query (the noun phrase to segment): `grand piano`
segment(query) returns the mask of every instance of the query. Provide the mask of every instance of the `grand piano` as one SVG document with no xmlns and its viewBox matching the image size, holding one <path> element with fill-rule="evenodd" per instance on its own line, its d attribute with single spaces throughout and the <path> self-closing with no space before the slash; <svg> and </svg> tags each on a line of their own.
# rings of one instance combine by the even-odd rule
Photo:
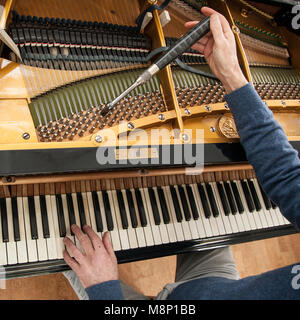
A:
<svg viewBox="0 0 300 320">
<path fill-rule="evenodd" d="M 107 229 L 119 263 L 209 249 L 239 243 L 296 233 L 295 229 L 282 215 L 277 205 L 266 195 L 245 155 L 231 114 L 224 100 L 224 90 L 221 83 L 213 76 L 203 56 L 191 49 L 145 84 L 123 99 L 109 114 L 102 116 L 100 111 L 130 84 L 153 60 L 186 31 L 183 25 L 187 21 L 204 19 L 199 9 L 206 4 L 222 13 L 229 21 L 235 36 L 240 64 L 245 75 L 281 124 L 294 148 L 300 151 L 300 82 L 299 35 L 291 27 L 287 17 L 294 1 L 271 1 L 133 0 L 127 1 L 125 7 L 119 0 L 69 0 L 59 1 L 51 0 L 0 1 L 0 164 L 0 255 L 1 275 L 7 278 L 22 277 L 68 270 L 62 255 L 64 249 L 63 238 L 68 235 L 77 243 L 69 227 L 74 223 L 80 226 L 88 224 L 101 236 Z"/>
</svg>

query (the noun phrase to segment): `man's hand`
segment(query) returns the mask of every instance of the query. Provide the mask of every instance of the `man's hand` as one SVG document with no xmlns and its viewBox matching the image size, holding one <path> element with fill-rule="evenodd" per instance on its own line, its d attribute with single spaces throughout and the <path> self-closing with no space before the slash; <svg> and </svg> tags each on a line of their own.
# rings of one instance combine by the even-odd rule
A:
<svg viewBox="0 0 300 320">
<path fill-rule="evenodd" d="M 85 232 L 84 234 L 76 224 L 71 226 L 73 232 L 80 243 L 80 245 L 84 252 L 78 249 L 72 241 L 68 237 L 64 238 L 64 243 L 67 250 L 64 250 L 63 256 L 65 261 L 77 275 L 82 285 L 86 288 L 99 283 L 118 279 L 118 273 L 117 260 L 112 247 L 108 236 L 108 232 L 106 232 L 101 240 L 91 227 L 86 225 L 83 228 Z"/>
<path fill-rule="evenodd" d="M 202 7 L 202 13 L 207 16 L 210 16 L 210 27 L 211 31 L 191 47 L 204 55 L 212 71 L 221 81 L 227 93 L 229 93 L 247 84 L 247 81 L 243 74 L 239 64 L 236 51 L 236 47 L 234 35 L 225 17 L 208 7 Z M 196 25 L 199 21 L 195 21 L 191 22 L 187 22 L 184 26 L 190 29 Z"/>
</svg>

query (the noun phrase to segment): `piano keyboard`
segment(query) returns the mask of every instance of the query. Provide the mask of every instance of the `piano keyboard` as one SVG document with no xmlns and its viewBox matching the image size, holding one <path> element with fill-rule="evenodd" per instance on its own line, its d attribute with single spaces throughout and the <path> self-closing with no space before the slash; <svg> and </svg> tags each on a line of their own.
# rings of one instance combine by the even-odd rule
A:
<svg viewBox="0 0 300 320">
<path fill-rule="evenodd" d="M 181 183 L 148 187 L 125 187 L 114 190 L 92 190 L 90 182 L 86 182 L 87 187 L 84 191 L 53 193 L 39 195 L 0 197 L 1 220 L 0 227 L 0 265 L 12 265 L 25 263 L 58 259 L 64 259 L 62 254 L 64 249 L 63 238 L 67 235 L 79 246 L 70 229 L 71 224 L 76 224 L 82 227 L 87 223 L 101 237 L 105 231 L 109 231 L 112 244 L 115 252 L 132 249 L 148 247 L 197 239 L 207 239 L 224 235 L 235 234 L 276 227 L 290 224 L 282 215 L 276 205 L 269 199 L 261 188 L 256 178 L 205 182 Z"/>
</svg>

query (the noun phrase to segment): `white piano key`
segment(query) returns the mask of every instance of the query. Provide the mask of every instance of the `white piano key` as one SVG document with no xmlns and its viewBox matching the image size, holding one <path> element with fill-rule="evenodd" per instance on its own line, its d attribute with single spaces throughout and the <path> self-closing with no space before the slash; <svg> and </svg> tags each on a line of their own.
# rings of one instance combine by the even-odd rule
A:
<svg viewBox="0 0 300 320">
<path fill-rule="evenodd" d="M 153 216 L 152 209 L 149 196 L 148 189 L 146 188 L 140 188 L 140 192 L 141 192 L 145 210 L 146 211 L 147 219 L 147 220 L 150 225 L 152 231 L 154 243 L 156 245 L 162 244 L 161 236 L 160 231 L 158 226 L 156 225 L 155 224 Z"/>
<path fill-rule="evenodd" d="M 185 220 L 184 213 L 181 202 L 179 191 L 177 185 L 174 185 L 174 188 L 176 192 L 177 196 L 178 202 L 182 216 L 183 217 L 181 222 L 180 222 L 181 224 L 185 240 L 191 240 L 192 238 L 192 236 L 190 228 L 189 223 Z M 171 195 L 171 199 L 173 202 L 173 199 Z"/>
<path fill-rule="evenodd" d="M 74 212 L 75 220 L 75 224 L 80 228 L 81 228 L 80 217 L 78 206 L 77 195 L 74 191 L 71 195 L 72 197 Z M 82 252 L 84 252 L 79 241 L 75 235 L 74 238 L 74 242 L 77 248 Z"/>
<path fill-rule="evenodd" d="M 114 242 L 116 247 L 120 246 L 120 242 L 119 244 L 117 244 L 119 240 L 116 240 L 114 235 L 115 233 L 114 231 L 113 234 L 114 240 L 112 239 L 111 232 L 113 231 L 108 231 L 107 222 L 106 220 L 105 209 L 103 201 L 103 195 L 102 191 L 97 191 L 98 200 L 99 202 L 99 206 L 101 211 L 101 215 L 103 227 L 102 238 L 105 232 L 108 232 L 109 238 L 111 243 L 114 249 Z"/>
<path fill-rule="evenodd" d="M 191 216 L 191 220 L 189 221 L 188 222 L 190 229 L 192 238 L 195 239 L 199 239 L 200 237 L 195 220 L 193 218 L 192 211 L 191 209 L 187 192 L 186 187 L 185 185 L 182 185 L 185 194 L 186 200 L 187 198 L 187 203 Z M 182 205 L 182 201 L 180 197 L 180 201 Z M 183 216 L 184 218 L 184 213 Z"/>
<path fill-rule="evenodd" d="M 256 228 L 257 229 L 263 228 L 262 227 L 262 225 L 261 220 L 259 214 L 256 213 L 258 212 L 249 212 L 249 211 L 245 197 L 242 189 L 241 182 L 238 180 L 234 180 L 237 186 L 240 196 L 242 203 L 243 203 L 244 211 L 242 214 L 247 214 L 248 216 L 252 216 L 255 222 Z"/>
<path fill-rule="evenodd" d="M 156 186 L 154 189 L 155 195 L 157 200 L 158 208 L 160 215 L 161 220 L 165 227 L 167 232 L 168 238 L 169 243 L 176 242 L 177 240 L 176 233 L 174 227 L 174 226 L 171 221 L 171 216 L 170 218 L 170 222 L 166 224 L 164 224 L 163 215 L 158 193 Z M 163 188 L 161 188 L 162 191 L 167 202 L 167 200 Z M 170 213 L 168 208 L 169 215 L 170 217 Z"/>
<path fill-rule="evenodd" d="M 55 238 L 57 251 L 57 258 L 59 259 L 63 259 L 63 252 L 65 248 L 65 246 L 63 242 L 64 237 L 60 237 L 59 226 L 58 220 L 58 216 L 56 202 L 56 196 L 54 195 L 50 195 L 51 202 L 51 206 L 52 210 L 51 212 L 53 221 Z"/>
<path fill-rule="evenodd" d="M 114 202 L 111 191 L 107 191 L 109 201 L 110 205 L 112 218 L 113 222 L 114 228 L 110 233 L 112 244 L 115 251 L 121 250 L 123 248 L 122 245 L 125 246 L 129 247 L 128 242 L 128 241 L 122 244 L 122 240 L 119 234 L 118 225 L 116 219 L 115 211 L 114 206 Z"/>
<path fill-rule="evenodd" d="M 271 216 L 274 217 L 274 221 L 276 219 L 278 223 L 278 225 L 283 225 L 288 223 L 286 222 L 290 223 L 282 214 L 277 206 L 275 209 L 271 208 Z"/>
<path fill-rule="evenodd" d="M 271 213 L 266 210 L 261 210 L 258 212 L 259 211 L 254 211 L 259 214 L 260 214 L 261 218 L 266 221 L 267 227 L 273 227 L 274 225 L 272 218 L 270 214 Z M 253 183 L 260 202 L 264 200 L 262 200 L 262 197 L 259 197 L 260 193 L 259 186 L 255 182 L 253 179 L 251 179 Z M 263 205 L 262 203 L 262 207 L 263 209 Z"/>
<path fill-rule="evenodd" d="M 87 193 L 85 192 L 83 192 L 81 193 L 83 202 L 85 217 L 86 224 L 89 226 L 91 226 L 90 215 L 89 208 L 87 200 Z"/>
<path fill-rule="evenodd" d="M 233 181 L 237 187 L 240 198 L 242 202 L 244 208 L 244 212 L 240 215 L 245 215 L 248 219 L 248 223 L 247 230 L 253 230 L 257 229 L 255 221 L 252 213 L 248 212 L 247 207 L 246 208 L 243 199 L 242 201 L 242 196 L 241 194 L 242 190 L 240 189 L 238 184 L 236 180 Z M 239 214 L 239 213 L 240 212 L 236 213 Z M 232 191 L 233 193 L 233 190 Z"/>
<path fill-rule="evenodd" d="M 139 224 L 139 226 L 136 231 L 137 233 L 137 237 L 139 245 L 139 247 L 149 246 L 153 246 L 154 244 L 154 242 L 151 228 L 148 222 L 147 226 L 142 227 L 139 213 L 138 206 L 134 189 L 130 189 L 132 196 L 134 205 L 138 220 Z"/>
<path fill-rule="evenodd" d="M 241 231 L 250 231 L 251 229 L 251 228 L 249 220 L 249 215 L 247 210 L 246 215 L 245 212 L 239 215 L 241 218 L 243 225 L 244 229 Z M 249 187 L 249 191 L 251 195 L 250 189 Z M 232 190 L 231 186 L 230 184 L 230 187 Z M 240 212 L 236 213 L 239 214 L 239 213 Z M 232 193 L 233 195 L 233 190 Z"/>
<path fill-rule="evenodd" d="M 114 209 L 114 213 L 117 224 L 117 228 L 118 228 L 121 246 L 122 250 L 130 249 L 129 239 L 128 236 L 127 229 L 123 229 L 122 223 L 119 206 L 117 196 L 116 190 L 111 190 L 112 194 Z"/>
<path fill-rule="evenodd" d="M 231 234 L 232 232 L 232 230 L 231 225 L 229 220 L 229 216 L 226 216 L 223 209 L 220 197 L 219 196 L 219 191 L 218 193 L 216 182 L 212 182 L 211 184 L 212 188 L 215 198 L 216 202 L 219 212 L 221 218 L 223 222 L 223 224 L 225 231 L 226 234 Z"/>
<path fill-rule="evenodd" d="M 177 241 L 184 241 L 184 236 L 181 223 L 178 222 L 176 218 L 174 205 L 172 200 L 171 193 L 169 186 L 162 186 L 162 191 L 163 189 L 166 201 L 166 202 L 170 216 L 170 224 L 172 224 L 173 225 L 176 236 Z"/>
<path fill-rule="evenodd" d="M 124 202 L 126 215 L 127 216 L 128 226 L 127 232 L 128 236 L 129 244 L 130 244 L 130 248 L 136 248 L 138 247 L 138 243 L 136 233 L 136 228 L 133 228 L 132 225 L 129 209 L 128 202 L 126 194 L 126 190 L 122 189 L 124 190 L 121 190 Z"/>
<path fill-rule="evenodd" d="M 89 209 L 90 219 L 91 227 L 96 234 L 101 238 L 102 238 L 102 233 L 97 231 L 97 226 L 95 217 L 95 213 L 94 208 L 92 194 L 91 192 L 87 192 L 87 201 Z M 102 220 L 102 225 L 103 223 L 103 218 Z M 100 203 L 99 201 L 99 205 L 100 207 Z M 100 209 L 101 211 L 101 208 Z"/>
<path fill-rule="evenodd" d="M 203 186 L 206 196 L 211 213 L 211 215 L 209 219 L 210 227 L 211 225 L 212 232 L 214 236 L 220 235 L 220 233 L 215 218 L 214 218 L 211 210 L 209 201 L 205 186 L 205 184 L 203 183 L 200 184 Z M 198 186 L 197 187 L 197 191 L 199 196 L 198 198 L 202 204 L 200 195 L 199 193 Z"/>
<path fill-rule="evenodd" d="M 16 243 L 14 240 L 13 220 L 12 214 L 11 199 L 12 198 L 6 198 L 7 219 L 8 227 L 9 242 L 6 243 L 7 247 L 7 263 L 10 264 L 16 264 L 18 263 L 17 254 L 17 250 Z M 1 236 L 1 232 L 0 234 Z"/>
<path fill-rule="evenodd" d="M 213 213 L 210 219 L 213 220 L 215 219 L 219 232 L 220 236 L 221 235 L 227 234 L 226 233 L 222 219 L 221 215 L 220 217 L 220 213 L 219 211 L 219 216 L 215 217 L 214 218 Z M 209 184 L 212 188 L 213 193 L 214 197 L 215 199 L 216 197 L 213 186 L 212 187 L 212 182 L 209 182 Z M 207 197 L 208 201 L 209 199 L 207 192 L 206 187 L 207 186 L 205 186 L 205 190 Z M 210 202 L 209 200 L 209 204 L 211 208 Z M 204 187 L 205 184 L 203 184 Z M 211 211 L 212 213 L 212 210 Z"/>
<path fill-rule="evenodd" d="M 213 235 L 213 234 L 209 220 L 209 219 L 206 218 L 204 212 L 200 198 L 199 193 L 197 188 L 198 188 L 196 184 L 190 184 L 191 187 L 193 192 L 195 201 L 196 201 L 196 205 L 198 209 L 199 214 L 199 218 L 198 220 L 202 222 L 203 228 L 205 231 L 206 237 L 212 237 Z M 201 228 L 201 225 L 198 227 Z"/>
<path fill-rule="evenodd" d="M 154 192 L 156 200 L 158 210 L 160 217 L 161 222 L 159 226 L 160 233 L 161 235 L 162 243 L 170 243 L 168 232 L 165 224 L 164 223 L 161 208 L 157 191 L 157 188 L 155 187 L 153 187 Z"/>
<path fill-rule="evenodd" d="M 27 244 L 26 239 L 25 229 L 24 222 L 23 203 L 22 199 L 21 197 L 17 197 L 18 217 L 19 225 L 20 241 L 17 241 L 17 247 L 18 263 L 24 263 L 28 262 Z"/>
<path fill-rule="evenodd" d="M 198 205 L 199 207 L 198 201 L 195 194 L 194 189 L 192 184 L 189 184 L 192 193 L 194 198 L 195 202 L 196 209 L 199 216 L 198 219 L 194 219 L 193 215 L 192 214 L 192 218 L 195 223 L 197 230 L 198 230 L 199 238 L 206 238 L 207 236 L 207 235 L 202 218 L 203 218 L 202 213 L 199 211 L 203 209 L 204 208 L 199 209 Z M 189 206 L 191 210 L 190 202 L 189 205 Z M 210 229 L 210 225 L 208 223 L 209 227 Z M 185 189 L 187 192 L 186 188 L 185 186 Z"/>
<path fill-rule="evenodd" d="M 49 260 L 58 258 L 57 248 L 55 234 L 54 227 L 54 223 L 53 219 L 52 210 L 51 196 L 49 195 L 45 195 L 45 197 L 47 212 L 48 221 L 50 237 L 46 239 L 47 243 L 48 256 Z"/>
<path fill-rule="evenodd" d="M 7 257 L 7 251 L 6 244 L 7 243 L 3 242 L 2 233 L 2 224 L 0 220 L 0 266 L 7 265 L 8 262 Z"/>
<path fill-rule="evenodd" d="M 36 240 L 31 237 L 30 221 L 29 214 L 28 200 L 27 196 L 22 198 L 23 204 L 24 219 L 25 227 L 26 238 L 27 244 L 28 256 L 28 260 L 29 262 L 33 262 L 38 261 L 38 257 Z"/>
<path fill-rule="evenodd" d="M 235 233 L 239 232 L 239 231 L 235 216 L 232 214 L 228 198 L 226 192 L 225 192 L 225 196 L 227 200 L 229 206 L 230 212 L 228 216 L 227 215 L 232 231 L 232 233 Z M 225 191 L 225 187 L 223 183 L 224 182 L 219 182 L 222 184 L 224 191 Z M 234 195 L 232 188 L 231 190 L 233 195 Z M 238 214 L 239 214 L 239 212 L 235 213 Z M 235 204 L 236 202 L 234 198 Z"/>
<path fill-rule="evenodd" d="M 41 213 L 39 196 L 34 196 L 35 209 L 36 215 L 37 226 L 38 236 L 37 242 L 38 258 L 39 261 L 43 261 L 48 260 L 48 256 L 46 239 L 43 236 L 42 222 Z"/>
<path fill-rule="evenodd" d="M 265 207 L 264 203 L 260 190 L 258 183 L 256 179 L 250 179 L 252 180 L 258 197 L 261 204 L 262 209 L 257 213 L 264 215 L 268 225 L 268 227 L 272 227 L 278 225 L 278 221 L 276 224 L 276 222 L 273 218 L 272 220 L 272 215 L 271 211 L 267 210 Z"/>
</svg>

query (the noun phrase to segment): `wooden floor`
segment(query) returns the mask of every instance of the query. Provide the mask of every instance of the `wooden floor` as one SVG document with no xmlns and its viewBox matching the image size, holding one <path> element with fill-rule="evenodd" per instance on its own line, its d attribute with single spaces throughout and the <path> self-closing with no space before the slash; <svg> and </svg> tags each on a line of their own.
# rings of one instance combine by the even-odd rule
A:
<svg viewBox="0 0 300 320">
<path fill-rule="evenodd" d="M 233 253 L 236 264 L 241 277 L 244 277 L 257 274 L 294 263 L 300 262 L 300 234 L 246 243 L 232 246 Z M 176 266 L 176 256 L 156 259 L 119 265 L 119 273 L 122 280 L 138 291 L 150 296 L 155 296 L 162 288 L 166 284 L 174 281 L 175 270 Z M 68 300 L 77 298 L 72 288 L 62 274 L 53 274 L 51 275 L 40 276 L 28 278 L 9 280 L 5 282 L 6 289 L 0 289 L 0 299 L 56 299 Z M 2 287 L 0 282 L 0 288 Z"/>
</svg>

